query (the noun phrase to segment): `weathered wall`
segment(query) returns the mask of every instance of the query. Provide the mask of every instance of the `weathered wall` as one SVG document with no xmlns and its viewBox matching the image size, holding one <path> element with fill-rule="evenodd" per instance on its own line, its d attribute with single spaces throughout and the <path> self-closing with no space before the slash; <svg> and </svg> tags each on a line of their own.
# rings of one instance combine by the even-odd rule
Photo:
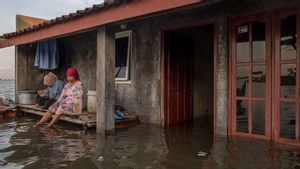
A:
<svg viewBox="0 0 300 169">
<path fill-rule="evenodd" d="M 16 68 L 17 90 L 21 91 L 24 90 L 36 90 L 40 89 L 45 88 L 43 85 L 43 78 L 44 72 L 39 70 L 38 68 L 34 67 L 35 53 L 36 49 L 36 45 L 34 44 L 28 44 L 26 45 L 21 45 L 17 47 L 16 48 Z"/>
<path fill-rule="evenodd" d="M 48 71 L 38 69 L 38 68 L 34 66 L 36 49 L 36 45 L 34 42 L 33 44 L 29 44 L 16 46 L 16 62 L 15 66 L 16 74 L 16 96 L 18 96 L 18 91 L 25 91 L 29 90 L 34 91 L 45 89 L 46 87 L 47 86 L 43 85 L 43 80 L 44 76 L 47 72 Z M 60 69 L 56 69 L 56 70 L 51 71 L 58 75 L 62 74 Z M 16 97 L 16 101 L 18 101 L 18 97 Z"/>
<path fill-rule="evenodd" d="M 92 31 L 62 38 L 60 40 L 60 51 L 61 55 L 64 59 L 61 68 L 65 78 L 65 73 L 68 67 L 74 67 L 78 69 L 80 75 L 81 81 L 83 84 L 85 93 L 83 99 L 85 108 L 87 101 L 87 91 L 89 90 L 96 91 L 96 60 L 97 56 L 96 47 L 97 31 Z"/>
<path fill-rule="evenodd" d="M 142 122 L 154 123 L 159 124 L 160 122 L 160 80 L 159 82 L 160 74 L 160 36 L 159 27 L 151 24 L 158 24 L 156 23 L 145 22 L 141 24 L 136 22 L 137 25 L 132 27 L 132 42 L 131 69 L 131 83 L 127 84 L 116 83 L 116 103 L 126 108 L 130 112 L 137 114 L 141 118 Z M 116 30 L 117 32 L 122 30 Z"/>
<path fill-rule="evenodd" d="M 79 72 L 81 76 L 81 80 L 85 86 L 88 90 L 96 90 L 96 39 L 97 35 L 96 31 L 90 31 L 92 32 L 88 32 L 62 38 L 61 41 L 63 41 L 62 51 L 65 58 L 66 66 L 66 68 L 72 66 L 78 69 Z"/>
<path fill-rule="evenodd" d="M 127 84 L 116 84 L 116 103 L 122 105 L 131 112 L 135 113 L 141 118 L 142 122 L 160 124 L 163 117 L 161 113 L 161 62 L 161 29 L 166 27 L 175 26 L 192 22 L 198 20 L 199 16 L 206 18 L 208 17 L 204 11 L 202 15 L 195 15 L 195 11 L 191 12 L 187 12 L 175 13 L 140 21 L 126 23 L 128 30 L 132 30 L 132 44 L 133 46 L 131 58 L 131 83 Z M 113 28 L 116 32 L 121 32 L 120 25 L 118 25 Z"/>
<path fill-rule="evenodd" d="M 16 96 L 18 95 L 18 91 L 24 91 L 28 90 L 35 91 L 45 89 L 46 87 L 47 86 L 43 85 L 43 80 L 44 76 L 47 72 L 48 71 L 38 69 L 38 68 L 34 66 L 36 49 L 36 43 L 32 44 L 20 45 L 16 47 L 16 65 L 15 63 L 16 69 Z M 62 75 L 62 72 L 60 68 L 57 69 L 52 71 L 56 74 L 61 78 L 62 78 L 61 73 Z M 16 101 L 18 101 L 18 97 L 16 97 Z"/>
<path fill-rule="evenodd" d="M 217 65 L 215 81 L 216 91 L 216 109 L 215 113 L 216 117 L 216 134 L 227 135 L 228 109 L 229 102 L 228 83 L 228 53 L 229 49 L 228 44 L 228 22 L 230 17 L 252 13 L 256 13 L 268 10 L 292 6 L 296 4 L 300 4 L 297 0 L 237 0 L 233 0 L 225 2 L 208 6 L 199 7 L 179 12 L 168 13 L 160 16 L 148 18 L 144 20 L 123 22 L 127 25 L 127 30 L 132 30 L 133 48 L 131 62 L 131 83 L 127 84 L 116 84 L 116 103 L 122 105 L 130 111 L 140 116 L 143 122 L 160 124 L 163 117 L 161 114 L 161 101 L 160 94 L 161 77 L 160 73 L 161 53 L 161 29 L 174 26 L 211 19 L 215 20 L 216 36 L 218 43 L 216 47 L 217 51 L 216 53 L 217 57 L 215 61 Z M 120 28 L 120 23 L 113 26 L 115 32 L 125 31 Z"/>
</svg>

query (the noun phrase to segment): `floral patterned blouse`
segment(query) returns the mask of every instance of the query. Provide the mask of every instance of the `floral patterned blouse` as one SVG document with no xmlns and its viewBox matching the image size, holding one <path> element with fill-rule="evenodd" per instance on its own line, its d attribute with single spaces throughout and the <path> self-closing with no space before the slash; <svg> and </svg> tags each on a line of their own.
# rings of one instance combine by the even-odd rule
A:
<svg viewBox="0 0 300 169">
<path fill-rule="evenodd" d="M 76 99 L 82 99 L 83 94 L 83 90 L 82 83 L 79 81 L 77 81 L 74 85 L 70 85 L 69 83 L 65 85 L 63 90 L 60 96 L 56 102 L 49 108 L 49 111 L 58 115 L 67 114 L 68 114 L 72 113 L 73 109 L 74 101 L 75 103 Z"/>
</svg>

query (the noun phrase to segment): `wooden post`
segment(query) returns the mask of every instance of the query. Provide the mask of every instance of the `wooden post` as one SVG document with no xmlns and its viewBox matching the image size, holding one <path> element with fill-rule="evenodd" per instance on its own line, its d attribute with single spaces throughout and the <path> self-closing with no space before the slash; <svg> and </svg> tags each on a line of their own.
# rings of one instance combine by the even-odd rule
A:
<svg viewBox="0 0 300 169">
<path fill-rule="evenodd" d="M 97 133 L 104 134 L 108 132 L 114 132 L 115 124 L 114 117 L 115 95 L 115 80 L 114 76 L 115 62 L 115 39 L 113 33 L 109 32 L 107 28 L 104 26 L 99 28 L 97 34 L 97 80 L 96 84 L 97 94 Z"/>
<path fill-rule="evenodd" d="M 15 80 L 16 78 L 15 85 L 15 91 L 16 101 L 18 104 L 18 95 L 19 91 L 27 90 L 29 89 L 28 82 L 28 45 L 17 45 L 19 46 L 15 46 Z"/>
</svg>

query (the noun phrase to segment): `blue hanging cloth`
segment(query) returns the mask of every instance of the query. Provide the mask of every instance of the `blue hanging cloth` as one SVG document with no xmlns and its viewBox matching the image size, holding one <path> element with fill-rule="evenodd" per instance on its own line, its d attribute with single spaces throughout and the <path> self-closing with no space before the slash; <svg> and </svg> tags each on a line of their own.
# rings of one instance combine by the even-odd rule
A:
<svg viewBox="0 0 300 169">
<path fill-rule="evenodd" d="M 56 40 L 47 40 L 49 41 L 45 41 L 37 43 L 37 48 L 35 57 L 35 61 L 34 66 L 38 67 L 39 69 L 50 70 L 57 69 L 59 64 L 59 54 Z"/>
</svg>

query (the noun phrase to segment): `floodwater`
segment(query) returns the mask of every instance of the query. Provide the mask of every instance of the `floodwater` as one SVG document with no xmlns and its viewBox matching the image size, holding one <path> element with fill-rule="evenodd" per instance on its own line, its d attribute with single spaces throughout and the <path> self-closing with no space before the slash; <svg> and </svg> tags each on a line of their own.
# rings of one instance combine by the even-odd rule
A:
<svg viewBox="0 0 300 169">
<path fill-rule="evenodd" d="M 59 169 L 91 169 L 95 168 L 104 169 L 207 169 L 300 169 L 300 149 L 292 148 L 262 140 L 256 140 L 241 138 L 213 137 L 209 119 L 198 119 L 192 123 L 180 125 L 163 129 L 158 126 L 146 124 L 139 125 L 125 130 L 120 130 L 113 134 L 105 137 L 96 134 L 94 130 L 88 131 L 83 131 L 75 126 L 71 126 L 65 123 L 61 123 L 54 129 L 46 129 L 35 127 L 34 126 L 38 119 L 34 116 L 19 116 L 15 119 L 4 119 L 0 120 L 0 168 L 11 169 L 44 169 L 48 168 Z M 13 88 L 10 90 L 12 83 L 0 83 L 0 88 L 5 95 L 13 100 Z"/>
<path fill-rule="evenodd" d="M 7 98 L 12 99 L 10 100 L 15 100 L 15 81 L 4 81 L 0 80 L 0 95 L 5 96 Z"/>
<path fill-rule="evenodd" d="M 1 120 L 0 125 L 0 166 L 9 169 L 16 169 L 20 168 L 33 169 L 54 168 L 91 169 L 95 168 L 104 169 L 191 169 L 228 169 L 281 169 L 300 168 L 300 150 L 290 148 L 268 142 L 261 140 L 254 140 L 239 138 L 232 139 L 224 138 L 217 138 L 213 139 L 208 123 L 202 120 L 198 120 L 193 123 L 176 126 L 167 129 L 163 129 L 157 126 L 144 124 L 124 130 L 119 131 L 112 135 L 105 137 L 95 134 L 94 130 L 86 132 L 75 127 L 64 124 L 60 124 L 54 129 L 46 129 L 34 127 L 34 123 L 38 120 L 34 117 L 27 116 L 25 117 L 19 117 L 14 120 Z"/>
</svg>

